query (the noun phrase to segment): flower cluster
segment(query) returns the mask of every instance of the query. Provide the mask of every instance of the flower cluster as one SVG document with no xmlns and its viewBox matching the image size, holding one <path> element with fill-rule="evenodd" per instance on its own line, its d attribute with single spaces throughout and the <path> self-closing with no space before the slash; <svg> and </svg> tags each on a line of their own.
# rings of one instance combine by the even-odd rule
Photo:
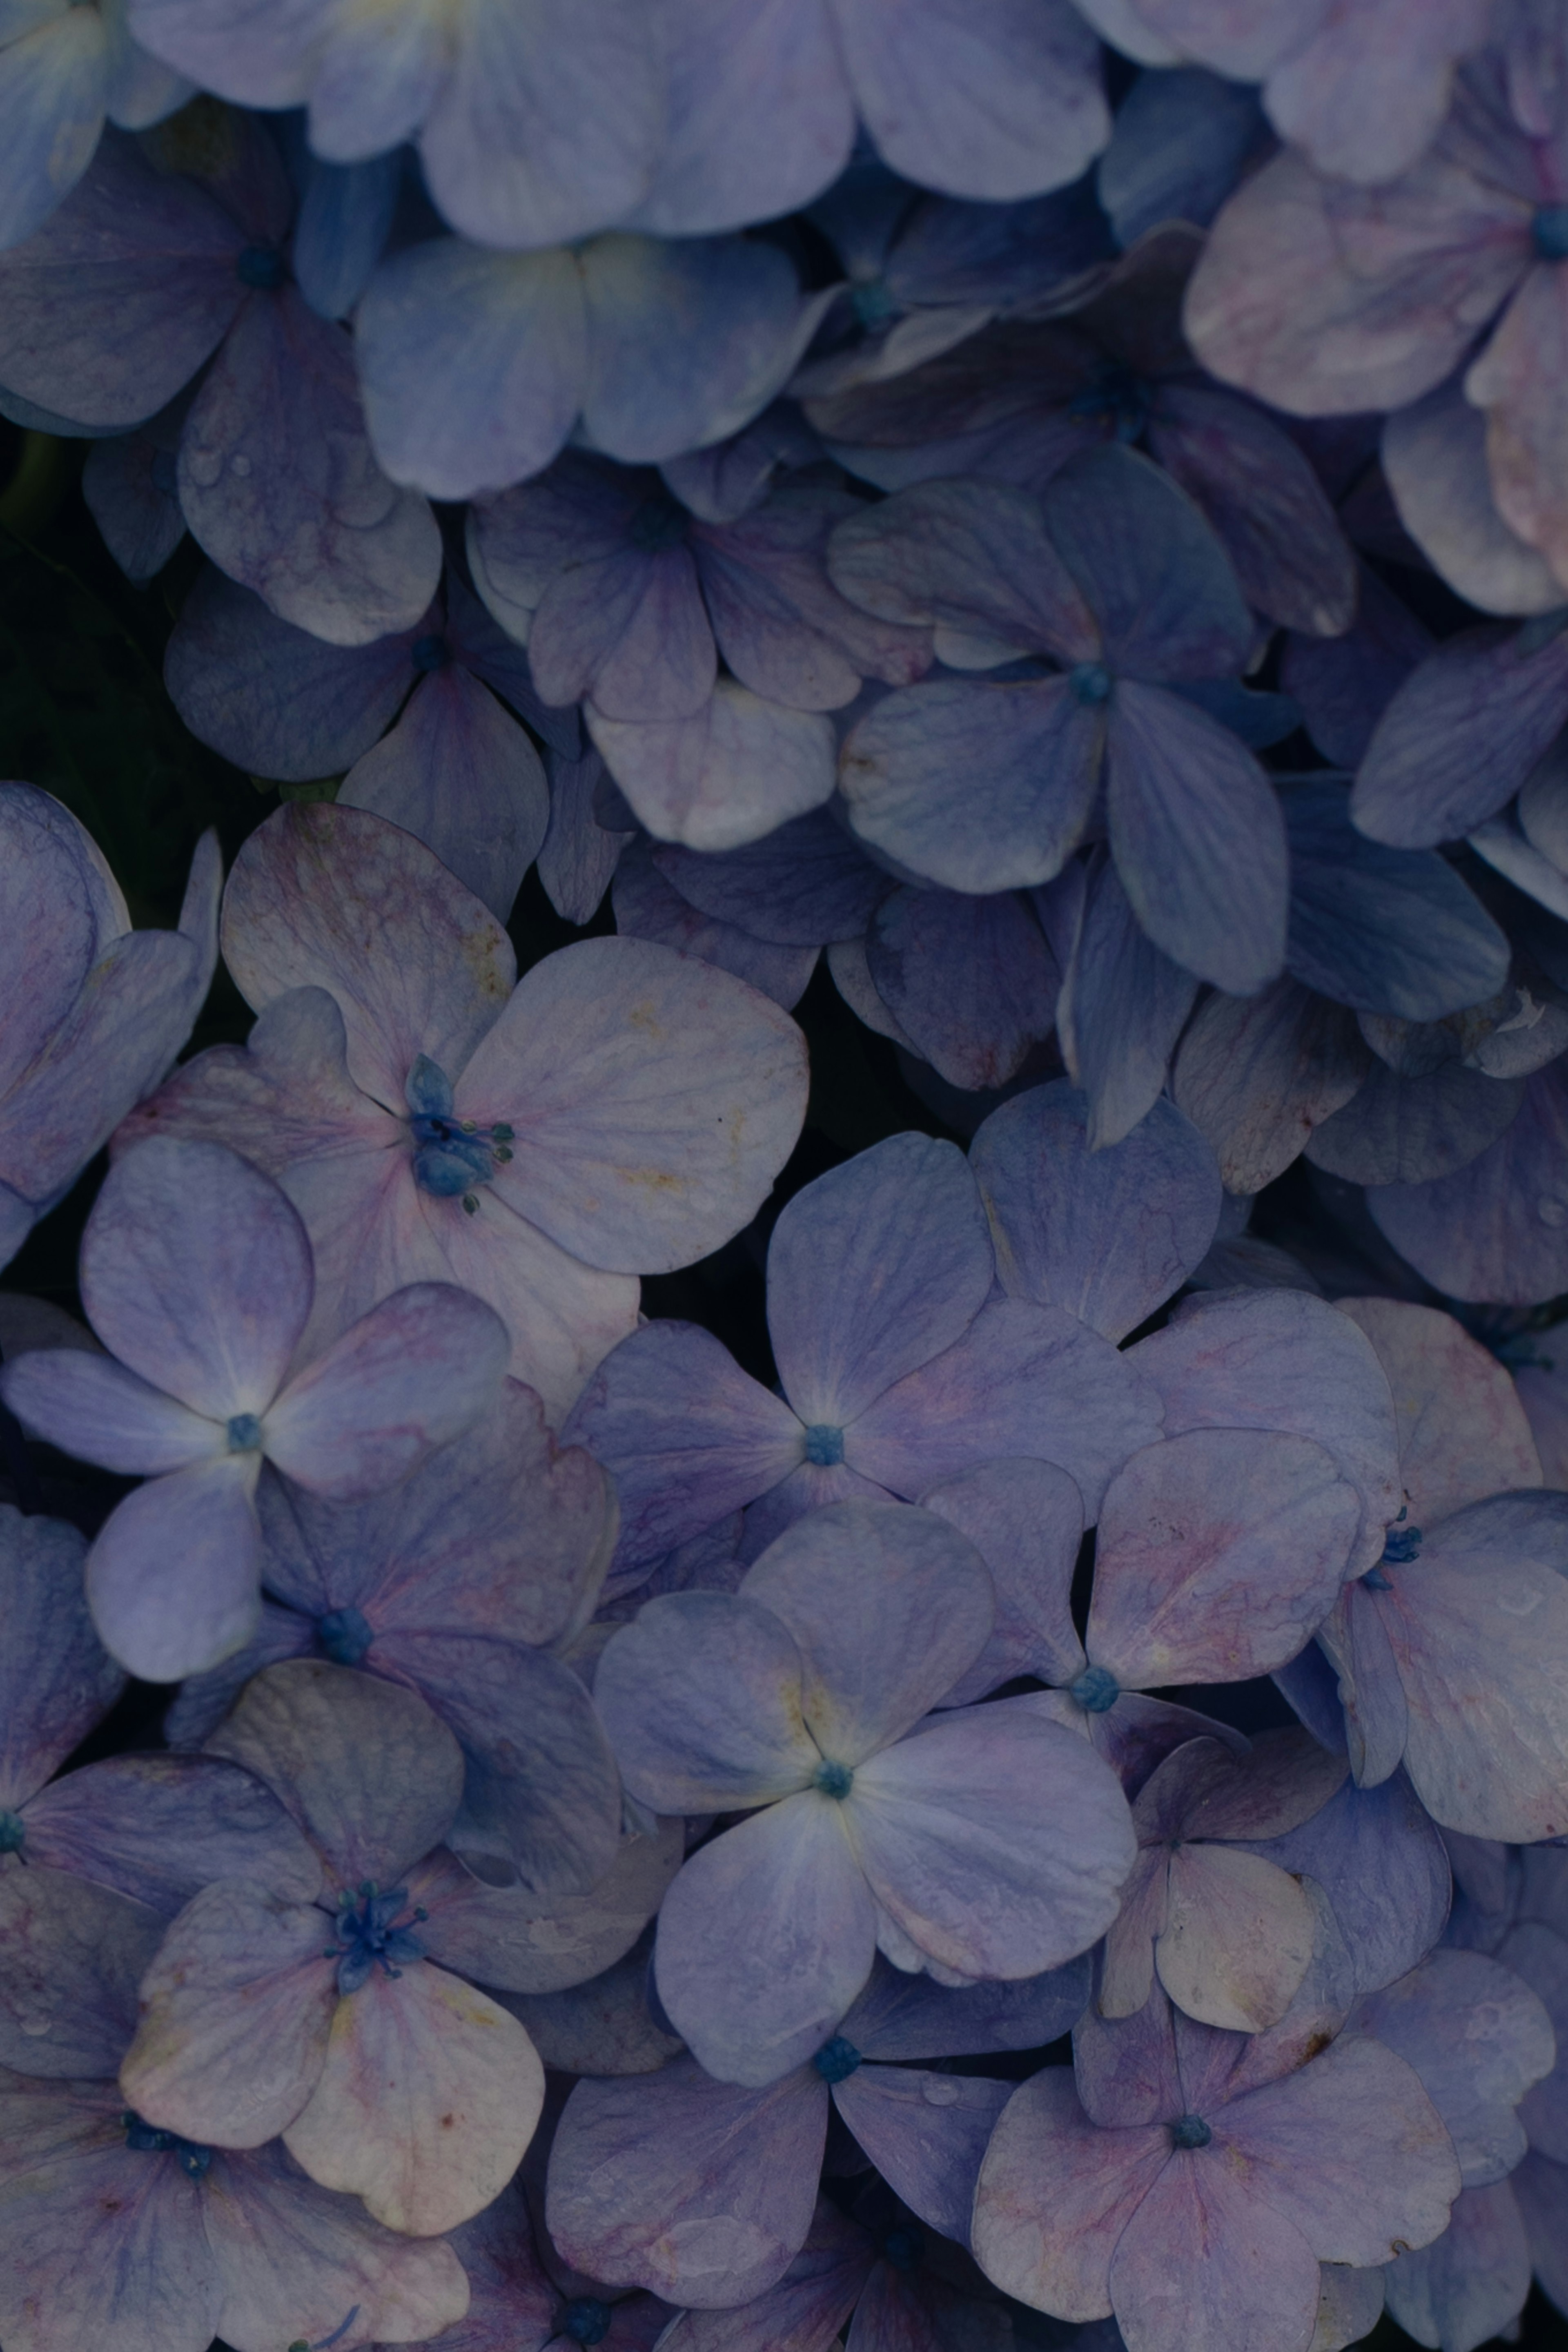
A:
<svg viewBox="0 0 1568 2352">
<path fill-rule="evenodd" d="M 1428 2352 L 1478 2352 L 1541 2290 L 1568 2311 L 1568 18 L 1559 0 L 24 0 L 0 20 L 0 417 L 39 442 L 82 442 L 81 497 L 132 593 L 162 583 L 166 689 L 190 736 L 258 786 L 246 822 L 196 836 L 176 928 L 157 929 L 61 798 L 0 783 L 0 2344 L 16 2352 L 313 2352 L 434 2341 L 455 2352 L 1343 2352 L 1388 2315 Z M 34 1276 L 45 1222 L 79 1245 L 74 1290 Z"/>
</svg>

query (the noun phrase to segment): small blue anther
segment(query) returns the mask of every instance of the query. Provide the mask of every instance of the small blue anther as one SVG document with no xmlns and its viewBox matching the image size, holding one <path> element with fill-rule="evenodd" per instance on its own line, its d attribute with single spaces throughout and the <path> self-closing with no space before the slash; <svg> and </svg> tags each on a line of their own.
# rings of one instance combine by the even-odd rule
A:
<svg viewBox="0 0 1568 2352">
<path fill-rule="evenodd" d="M 632 545 L 641 551 L 654 554 L 666 551 L 685 541 L 692 519 L 687 509 L 673 498 L 657 493 L 641 502 L 630 520 L 627 534 Z"/>
<path fill-rule="evenodd" d="M 346 1666 L 358 1665 L 373 1644 L 373 1631 L 361 1612 L 354 1606 L 323 1613 L 314 1622 L 317 1643 L 321 1654 L 332 1662 Z"/>
<path fill-rule="evenodd" d="M 1418 1559 L 1424 1539 L 1422 1529 L 1415 1527 L 1393 1527 L 1386 1531 L 1382 1560 L 1383 1564 L 1398 1566 L 1406 1565 Z"/>
<path fill-rule="evenodd" d="M 453 657 L 449 645 L 444 635 L 430 633 L 418 638 L 411 647 L 411 664 L 417 673 L 432 673 L 441 670 L 449 665 Z"/>
<path fill-rule="evenodd" d="M 276 291 L 285 284 L 287 273 L 284 257 L 275 247 L 253 246 L 243 249 L 235 261 L 235 273 L 242 283 L 254 290 Z"/>
<path fill-rule="evenodd" d="M 820 1467 L 836 1466 L 843 1462 L 844 1454 L 844 1433 L 841 1426 L 831 1424 L 813 1424 L 807 1427 L 805 1433 L 805 1458 L 808 1463 Z"/>
<path fill-rule="evenodd" d="M 242 1453 L 260 1450 L 262 1442 L 261 1423 L 254 1413 L 243 1412 L 230 1417 L 226 1424 L 226 1443 L 229 1453 Z"/>
<path fill-rule="evenodd" d="M 561 2316 L 559 2333 L 576 2345 L 592 2347 L 601 2344 L 610 2332 L 612 2319 L 612 2307 L 598 2298 L 580 2297 L 567 2304 Z"/>
<path fill-rule="evenodd" d="M 211 2166 L 213 2152 L 209 2147 L 188 2140 L 170 2131 L 151 2126 L 133 2111 L 124 2111 L 120 2119 L 127 2147 L 135 2152 L 173 2155 L 182 2171 L 193 2179 L 203 2179 Z"/>
<path fill-rule="evenodd" d="M 1170 2126 L 1173 2148 L 1191 2150 L 1200 2149 L 1209 2145 L 1212 2138 L 1212 2130 L 1200 2116 L 1190 2113 L 1182 2116 Z"/>
<path fill-rule="evenodd" d="M 831 2086 L 844 2081 L 862 2064 L 862 2053 L 843 2036 L 834 2036 L 818 2050 L 811 2062 L 822 2080 Z"/>
<path fill-rule="evenodd" d="M 890 2231 L 883 2241 L 879 2250 L 883 2259 L 895 2271 L 908 2273 L 915 2271 L 924 2260 L 926 2242 L 924 2232 L 912 2222 Z"/>
<path fill-rule="evenodd" d="M 868 331 L 885 325 L 898 314 L 899 305 L 884 280 L 881 277 L 854 285 L 851 293 L 851 304 L 858 323 Z"/>
<path fill-rule="evenodd" d="M 841 1801 L 849 1795 L 853 1780 L 852 1769 L 838 1762 L 825 1759 L 817 1770 L 814 1785 L 822 1794 Z"/>
<path fill-rule="evenodd" d="M 1096 1714 L 1107 1712 L 1121 1695 L 1121 1687 L 1115 1676 L 1103 1666 L 1090 1665 L 1069 1686 L 1069 1695 L 1084 1711 Z"/>
<path fill-rule="evenodd" d="M 19 1814 L 0 1807 L 0 1855 L 19 1852 L 25 1844 L 26 1826 Z"/>
<path fill-rule="evenodd" d="M 1568 205 L 1540 205 L 1535 212 L 1531 223 L 1531 240 L 1535 253 L 1541 259 L 1556 262 L 1568 259 Z"/>
<path fill-rule="evenodd" d="M 1101 663 L 1085 661 L 1075 665 L 1069 673 L 1070 687 L 1076 701 L 1086 708 L 1104 704 L 1111 696 L 1113 681 L 1110 671 Z"/>
</svg>

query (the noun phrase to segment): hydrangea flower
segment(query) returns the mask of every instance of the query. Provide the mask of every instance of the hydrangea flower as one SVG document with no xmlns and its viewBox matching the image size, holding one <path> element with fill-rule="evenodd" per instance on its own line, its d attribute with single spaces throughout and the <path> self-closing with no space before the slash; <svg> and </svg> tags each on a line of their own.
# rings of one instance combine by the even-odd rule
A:
<svg viewBox="0 0 1568 2352">
<path fill-rule="evenodd" d="M 183 606 L 165 656 L 165 678 L 177 709 L 193 732 L 250 773 L 299 782 L 346 772 L 334 797 L 339 804 L 367 808 L 417 836 L 504 923 L 547 831 L 550 803 L 544 768 L 517 716 L 564 758 L 575 757 L 581 739 L 575 713 L 549 710 L 535 691 L 527 656 L 501 633 L 455 572 L 447 571 L 442 595 L 413 626 L 361 647 L 334 646 L 275 617 L 262 602 L 211 568 L 202 574 Z"/>
<path fill-rule="evenodd" d="M 609 1479 L 580 1449 L 559 1450 L 535 1393 L 508 1379 L 495 1406 L 393 1490 L 359 1503 L 334 1503 L 267 1476 L 260 1486 L 262 1621 L 250 1642 L 216 1669 L 185 1683 L 167 1719 L 172 1745 L 197 1745 L 212 1732 L 253 1672 L 286 1657 L 320 1655 L 415 1689 L 460 1740 L 465 1766 L 464 1804 L 444 1842 L 494 1883 L 520 1883 L 536 1895 L 586 1894 L 615 1859 L 622 1815 L 620 1778 L 584 1685 L 551 1651 L 569 1641 L 591 1614 L 614 1540 L 615 1509 Z"/>
<path fill-rule="evenodd" d="M 956 1147 L 912 1134 L 891 1138 L 802 1190 L 778 1217 L 768 1252 L 769 1327 L 784 1393 L 775 1396 L 735 1364 L 718 1340 L 696 1326 L 659 1319 L 630 1336 L 601 1366 L 565 1427 L 568 1439 L 586 1444 L 615 1475 L 623 1519 L 616 1572 L 645 1567 L 740 1507 L 764 1497 L 765 1525 L 774 1530 L 820 1503 L 853 1496 L 914 1498 L 941 1477 L 998 1454 L 1035 1453 L 1061 1462 L 1077 1481 L 1092 1513 L 1114 1466 L 1158 1430 L 1140 1384 L 1108 1343 L 1063 1307 L 992 1297 L 997 1265 L 975 1181 Z"/>
<path fill-rule="evenodd" d="M 382 474 L 367 443 L 348 334 L 310 310 L 290 279 L 287 249 L 293 192 L 270 135 L 253 119 L 204 112 L 170 127 L 154 155 L 122 133 L 107 136 L 89 173 L 40 232 L 0 257 L 0 383 L 94 430 L 112 430 L 152 419 L 205 366 L 182 429 L 176 469 L 181 511 L 206 554 L 286 619 L 337 644 L 360 645 L 416 623 L 432 600 L 441 566 L 440 533 L 426 500 Z"/>
<path fill-rule="evenodd" d="M 277 2136 L 316 2181 L 360 2196 L 377 2220 L 418 2235 L 435 2234 L 476 2213 L 508 2180 L 530 2139 L 543 2103 L 543 2069 L 521 2026 L 467 1979 L 469 1943 L 505 1899 L 479 1886 L 438 1848 L 461 1801 L 464 1763 L 455 1739 L 413 1692 L 319 1660 L 273 1665 L 253 1680 L 208 1748 L 245 1766 L 276 1792 L 300 1829 L 288 1868 L 214 1882 L 180 1912 L 141 1982 L 140 2025 L 120 2073 L 126 2097 L 149 2124 L 201 2145 L 256 2148 Z M 494 1977 L 508 1974 L 504 1928 L 489 1937 Z"/>
<path fill-rule="evenodd" d="M 727 2310 L 777 2286 L 811 2239 L 817 2187 L 830 2121 L 835 2115 L 902 2200 L 927 2227 L 964 2242 L 979 2161 L 1009 2088 L 988 2078 L 930 2071 L 919 2062 L 1044 2046 L 1076 2023 L 1089 1992 L 1088 1963 L 1075 1963 L 1024 1983 L 947 1989 L 879 1963 L 865 1988 L 815 2051 L 773 2083 L 758 2088 L 713 2079 L 689 2056 L 635 2076 L 578 2083 L 566 2103 L 550 2152 L 548 2207 L 551 2233 L 572 2260 L 621 2284 L 634 2284 L 700 2310 Z"/>
<path fill-rule="evenodd" d="M 1461 2182 L 1450 2137 L 1413 2067 L 1366 2034 L 1328 2039 L 1316 2013 L 1309 2032 L 1294 2019 L 1249 2037 L 1189 2021 L 1156 1991 L 1145 2011 L 1113 2024 L 1088 2015 L 1075 2036 L 1074 2069 L 1049 2068 L 1015 2091 L 991 2140 L 977 2189 L 972 2243 L 986 2275 L 1030 2306 L 1073 2321 L 1115 2316 L 1129 2352 L 1155 2352 L 1201 2337 L 1222 2352 L 1256 2343 L 1306 2344 L 1319 2311 L 1321 2262 L 1368 2267 L 1439 2236 Z"/>
<path fill-rule="evenodd" d="M 981 1651 L 995 1615 L 991 1580 L 978 1553 L 951 1527 L 906 1507 L 849 1501 L 812 1511 L 770 1545 L 736 1593 L 668 1593 L 613 1637 L 601 1659 L 594 1689 L 631 1794 L 661 1811 L 747 1811 L 751 1817 L 689 1858 L 662 1906 L 653 1965 L 662 2005 L 701 2063 L 722 2078 L 760 2086 L 786 2073 L 818 2047 L 865 1983 L 879 1947 L 900 1966 L 954 1981 L 1032 1977 L 1084 1951 L 1110 1922 L 1134 1851 L 1124 1801 L 1112 1774 L 1081 1745 L 1037 1718 L 985 1708 L 915 1727 Z"/>
<path fill-rule="evenodd" d="M 11 141 L 0 183 L 0 247 L 20 243 L 39 227 L 88 169 L 108 119 L 129 130 L 143 129 L 175 110 L 190 93 L 190 83 L 150 56 L 126 30 L 124 0 L 99 0 L 81 9 L 45 2 L 17 11 L 0 47 L 0 112 Z"/>
<path fill-rule="evenodd" d="M 16 2352 L 93 2352 L 109 2338 L 127 2352 L 204 2352 L 217 2330 L 235 2352 L 277 2352 L 283 2344 L 334 2338 L 340 2346 L 420 2341 L 462 2318 L 469 2297 L 459 2260 L 446 2242 L 397 2235 L 372 2220 L 355 2199 L 334 2195 L 308 2179 L 277 2140 L 244 2151 L 221 2149 L 151 2125 L 131 2106 L 115 2074 L 136 2025 L 136 1984 L 156 1951 L 163 1922 L 139 1904 L 62 1873 L 42 1868 L 0 1877 L 0 2184 L 7 2221 L 0 2262 L 0 2324 Z M 49 1987 L 49 2030 L 16 2030 L 13 1999 L 34 1983 L 37 1968 Z"/>
<path fill-rule="evenodd" d="M 187 1038 L 207 992 L 216 961 L 215 919 L 222 866 L 215 835 L 206 834 L 197 846 L 176 931 L 132 930 L 124 897 L 90 835 L 58 801 L 30 784 L 0 784 L 0 1266 L 13 1257 L 37 1219 L 56 1204 L 128 1111 L 163 1077 Z"/>
<path fill-rule="evenodd" d="M 804 1048 L 795 1025 L 754 991 L 660 947 L 603 938 L 579 942 L 535 965 L 515 990 L 516 956 L 497 920 L 415 839 L 367 811 L 295 804 L 279 811 L 246 842 L 225 895 L 224 953 L 239 987 L 261 1014 L 246 1048 L 216 1047 L 185 1066 L 126 1130 L 223 1137 L 277 1176 L 296 1201 L 314 1241 L 318 1280 L 314 1344 L 403 1282 L 427 1276 L 458 1281 L 497 1305 L 512 1335 L 511 1368 L 560 1412 L 601 1356 L 635 1323 L 638 1273 L 667 1270 L 715 1249 L 749 1219 L 793 1145 L 805 1108 Z"/>
<path fill-rule="evenodd" d="M 87 1596 L 104 1646 L 131 1672 L 165 1682 L 210 1666 L 248 1639 L 258 1618 L 261 1537 L 254 1498 L 264 1458 L 314 1492 L 342 1500 L 392 1486 L 476 1419 L 494 1395 L 505 1365 L 505 1327 L 484 1302 L 449 1284 L 413 1284 L 392 1295 L 301 1369 L 292 1370 L 314 1295 L 311 1252 L 299 1217 L 271 1181 L 221 1145 L 157 1137 L 119 1160 L 104 1182 L 83 1235 L 79 1279 L 86 1309 L 110 1356 L 67 1348 L 31 1351 L 0 1370 L 0 1396 L 29 1430 L 107 1467 L 144 1475 L 147 1482 L 114 1507 L 87 1556 Z"/>
<path fill-rule="evenodd" d="M 1277 975 L 1284 961 L 1288 877 L 1283 820 L 1268 779 L 1233 733 L 1172 687 L 1233 677 L 1248 661 L 1254 629 L 1225 553 L 1195 507 L 1169 479 L 1128 448 L 1106 446 L 1079 456 L 1052 478 L 1042 498 L 982 480 L 916 485 L 837 529 L 829 570 L 840 590 L 885 618 L 935 625 L 937 657 L 959 667 L 989 668 L 1043 654 L 1058 667 L 1002 680 L 956 678 L 901 689 L 883 699 L 844 742 L 841 781 L 854 827 L 873 845 L 946 887 L 980 892 L 1049 881 L 1083 838 L 1103 782 L 1111 850 L 1140 928 L 1177 963 L 1239 994 L 1251 992 Z M 978 774 L 972 755 L 977 739 L 987 747 Z"/>
</svg>

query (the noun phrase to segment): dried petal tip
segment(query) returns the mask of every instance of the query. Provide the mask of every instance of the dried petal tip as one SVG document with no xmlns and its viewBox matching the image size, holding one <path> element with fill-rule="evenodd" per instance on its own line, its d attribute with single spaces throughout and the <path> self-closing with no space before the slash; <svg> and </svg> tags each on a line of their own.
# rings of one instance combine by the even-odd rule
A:
<svg viewBox="0 0 1568 2352">
<path fill-rule="evenodd" d="M 1531 222 L 1531 241 L 1536 253 L 1542 260 L 1562 261 L 1568 258 L 1568 205 L 1548 205 L 1537 208 Z"/>
<path fill-rule="evenodd" d="M 844 2081 L 859 2068 L 862 2062 L 862 2053 L 843 2036 L 834 2036 L 815 2053 L 811 2063 L 821 2078 L 831 2086 Z"/>
<path fill-rule="evenodd" d="M 1120 1685 L 1115 1676 L 1106 1668 L 1092 1664 L 1069 1685 L 1069 1696 L 1086 1712 L 1098 1714 L 1108 1711 L 1120 1696 Z"/>
<path fill-rule="evenodd" d="M 317 1643 L 321 1654 L 332 1662 L 346 1666 L 358 1665 L 374 1643 L 373 1632 L 362 1613 L 356 1608 L 350 1606 L 322 1614 L 314 1622 Z"/>
<path fill-rule="evenodd" d="M 849 1795 L 853 1780 L 853 1773 L 851 1768 L 831 1760 L 825 1760 L 818 1769 L 815 1778 L 815 1785 L 821 1792 L 835 1800 L 841 1801 Z"/>
<path fill-rule="evenodd" d="M 261 1423 L 255 1414 L 245 1412 L 231 1416 L 226 1424 L 226 1441 L 229 1453 L 258 1451 L 262 1443 Z"/>
<path fill-rule="evenodd" d="M 24 1844 L 26 1831 L 25 1823 L 18 1814 L 0 1807 L 0 1855 L 19 1852 Z"/>
<path fill-rule="evenodd" d="M 833 1467 L 842 1463 L 844 1456 L 844 1433 L 842 1428 L 832 1424 L 814 1424 L 808 1427 L 805 1433 L 805 1459 L 812 1465 L 821 1467 Z"/>
<path fill-rule="evenodd" d="M 1189 2113 L 1182 2116 L 1170 2126 L 1172 2145 L 1175 2149 L 1197 2150 L 1208 2146 L 1212 2138 L 1211 2129 L 1200 2116 Z"/>
<path fill-rule="evenodd" d="M 568 2303 L 562 2314 L 558 2333 L 572 2344 L 589 2347 L 601 2343 L 609 2333 L 612 2316 L 611 2306 L 597 2298 L 580 2297 Z"/>
</svg>

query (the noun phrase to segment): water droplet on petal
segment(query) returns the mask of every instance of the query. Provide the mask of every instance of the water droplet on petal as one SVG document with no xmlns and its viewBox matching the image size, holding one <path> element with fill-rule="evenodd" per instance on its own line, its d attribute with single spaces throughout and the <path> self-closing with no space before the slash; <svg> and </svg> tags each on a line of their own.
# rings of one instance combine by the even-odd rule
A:
<svg viewBox="0 0 1568 2352">
<path fill-rule="evenodd" d="M 922 2087 L 923 2096 L 927 2103 L 938 2106 L 947 2106 L 957 2103 L 961 2096 L 961 2088 L 959 2083 L 949 2076 L 933 2075 L 924 2080 Z"/>
<path fill-rule="evenodd" d="M 232 475 L 242 479 L 249 477 L 252 470 L 252 461 L 242 454 L 236 454 L 230 459 L 230 471 Z"/>
<path fill-rule="evenodd" d="M 213 486 L 220 477 L 223 467 L 220 452 L 211 448 L 193 448 L 186 453 L 186 470 L 197 486 L 204 488 Z"/>
<path fill-rule="evenodd" d="M 1537 1213 L 1542 1223 L 1552 1229 L 1560 1229 L 1568 1220 L 1568 1202 L 1560 1196 L 1547 1194 L 1541 1197 L 1537 1204 Z"/>
</svg>

